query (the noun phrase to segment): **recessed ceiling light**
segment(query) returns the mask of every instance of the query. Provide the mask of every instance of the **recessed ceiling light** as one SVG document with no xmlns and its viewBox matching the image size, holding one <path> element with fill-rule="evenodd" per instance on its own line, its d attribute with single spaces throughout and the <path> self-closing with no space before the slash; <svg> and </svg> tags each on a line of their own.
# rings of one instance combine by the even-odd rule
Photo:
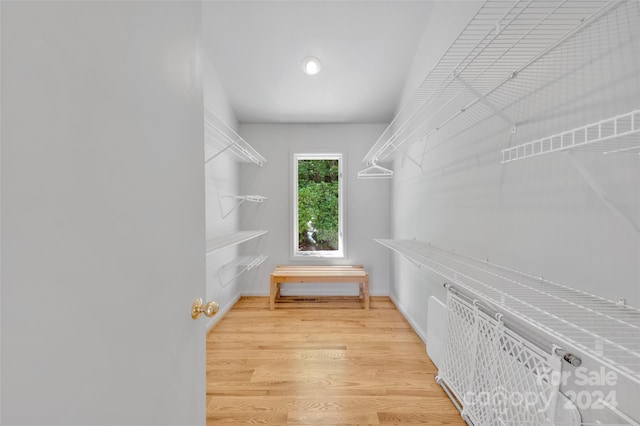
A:
<svg viewBox="0 0 640 426">
<path fill-rule="evenodd" d="M 308 57 L 303 60 L 303 70 L 306 74 L 310 75 L 314 75 L 318 73 L 321 69 L 320 61 L 316 58 L 312 57 Z"/>
</svg>

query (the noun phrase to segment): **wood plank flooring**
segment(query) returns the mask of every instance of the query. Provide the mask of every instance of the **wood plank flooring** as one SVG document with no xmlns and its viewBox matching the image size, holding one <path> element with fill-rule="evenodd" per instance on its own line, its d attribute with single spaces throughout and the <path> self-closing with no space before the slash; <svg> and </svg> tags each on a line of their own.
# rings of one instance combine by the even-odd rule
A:
<svg viewBox="0 0 640 426">
<path fill-rule="evenodd" d="M 291 302 L 270 312 L 268 297 L 243 297 L 207 335 L 207 425 L 265 424 L 278 425 L 465 425 L 457 411 L 434 379 L 437 370 L 426 354 L 424 345 L 389 299 L 385 297 L 372 297 L 370 311 L 363 310 L 359 301 L 331 300 Z"/>
</svg>

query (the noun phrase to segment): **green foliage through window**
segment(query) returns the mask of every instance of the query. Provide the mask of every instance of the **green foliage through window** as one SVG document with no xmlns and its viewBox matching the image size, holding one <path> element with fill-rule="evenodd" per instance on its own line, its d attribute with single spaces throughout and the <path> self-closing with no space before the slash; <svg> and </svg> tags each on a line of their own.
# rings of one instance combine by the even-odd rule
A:
<svg viewBox="0 0 640 426">
<path fill-rule="evenodd" d="M 298 251 L 332 251 L 339 250 L 339 159 L 298 160 Z"/>
</svg>

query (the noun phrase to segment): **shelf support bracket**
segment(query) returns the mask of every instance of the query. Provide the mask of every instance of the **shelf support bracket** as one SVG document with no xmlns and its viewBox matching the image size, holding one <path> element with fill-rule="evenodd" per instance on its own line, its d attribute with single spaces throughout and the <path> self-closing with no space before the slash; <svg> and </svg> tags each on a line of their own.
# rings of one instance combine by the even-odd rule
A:
<svg viewBox="0 0 640 426">
<path fill-rule="evenodd" d="M 626 216 L 611 202 L 604 189 L 600 186 L 596 180 L 583 165 L 579 160 L 572 155 L 570 151 L 564 151 L 563 153 L 568 160 L 589 186 L 616 218 L 625 228 L 629 232 L 638 236 L 640 236 L 640 231 L 632 221 Z"/>
<path fill-rule="evenodd" d="M 235 205 L 229 210 L 225 213 L 221 200 L 220 207 L 223 220 L 230 215 L 234 211 L 243 203 L 246 201 L 257 203 L 261 203 L 267 198 L 262 196 L 256 195 L 244 195 L 240 196 L 236 195 L 225 195 L 220 197 L 219 196 L 220 200 L 225 199 L 231 199 L 235 201 Z"/>
<path fill-rule="evenodd" d="M 245 197 L 223 196 L 222 195 L 221 199 L 225 198 L 229 198 L 234 199 L 235 203 L 232 208 L 225 213 L 224 208 L 223 210 L 222 201 L 220 204 L 222 218 L 225 219 L 243 203 L 247 200 L 246 199 Z"/>
<path fill-rule="evenodd" d="M 406 159 L 410 161 L 414 164 L 419 168 L 421 169 L 422 168 L 422 164 L 417 161 L 405 152 L 404 151 L 400 151 L 400 152 Z"/>
<path fill-rule="evenodd" d="M 422 170 L 422 168 L 426 152 L 427 152 L 428 138 L 431 133 L 422 137 L 415 143 L 411 145 L 408 149 L 403 151 L 399 151 L 403 156 L 413 163 L 420 169 Z M 420 157 L 420 161 L 419 162 L 412 158 L 408 153 L 412 148 L 422 142 L 423 146 L 422 153 Z"/>
<path fill-rule="evenodd" d="M 205 160 L 205 164 L 206 164 L 226 151 L 235 145 L 236 145 L 236 142 L 232 142 L 221 150 L 216 153 L 212 156 Z"/>
<path fill-rule="evenodd" d="M 475 96 L 477 97 L 478 101 L 482 102 L 488 107 L 499 117 L 507 124 L 510 126 L 511 133 L 516 133 L 517 129 L 516 123 L 489 100 L 466 81 L 457 74 L 454 73 L 454 78 L 457 80 L 468 90 Z"/>
</svg>

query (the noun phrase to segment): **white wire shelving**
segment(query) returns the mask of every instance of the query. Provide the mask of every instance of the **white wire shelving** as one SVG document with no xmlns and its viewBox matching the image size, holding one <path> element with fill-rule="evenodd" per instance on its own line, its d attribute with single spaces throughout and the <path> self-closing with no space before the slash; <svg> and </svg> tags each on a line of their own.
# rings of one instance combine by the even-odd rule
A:
<svg viewBox="0 0 640 426">
<path fill-rule="evenodd" d="M 205 108 L 204 120 L 205 138 L 205 144 L 208 149 L 205 151 L 206 158 L 205 163 L 209 162 L 223 153 L 227 153 L 235 160 L 239 162 L 253 163 L 261 167 L 268 161 L 260 154 L 247 142 L 210 110 Z"/>
<path fill-rule="evenodd" d="M 567 343 L 620 374 L 640 384 L 640 310 L 627 306 L 537 277 L 479 259 L 436 247 L 428 243 L 411 240 L 376 239 L 375 241 L 402 255 L 415 264 L 441 276 L 455 286 L 465 290 L 473 296 L 521 319 L 538 330 L 558 340 L 558 344 Z"/>
<path fill-rule="evenodd" d="M 235 280 L 241 274 L 261 265 L 268 257 L 267 255 L 259 255 L 255 256 L 242 256 L 237 258 L 233 261 L 226 264 L 218 270 L 218 274 L 222 287 L 225 287 Z"/>
<path fill-rule="evenodd" d="M 588 150 L 605 154 L 620 153 L 640 153 L 640 108 L 633 111 L 563 132 L 512 147 L 502 151 L 502 163 L 514 161 L 550 153 L 571 150 Z"/>
<path fill-rule="evenodd" d="M 267 233 L 267 230 L 259 230 L 255 231 L 239 231 L 231 234 L 208 240 L 206 244 L 206 254 L 208 255 L 223 249 L 237 245 L 261 236 Z"/>
<path fill-rule="evenodd" d="M 242 204 L 246 201 L 256 203 L 262 203 L 269 198 L 263 196 L 257 195 L 225 195 L 220 198 L 231 199 L 237 202 L 231 209 L 226 212 L 223 212 L 222 215 L 223 219 L 230 215 L 234 211 Z"/>
<path fill-rule="evenodd" d="M 229 198 L 233 199 L 238 200 L 241 202 L 248 201 L 257 203 L 261 203 L 268 199 L 268 198 L 263 196 L 257 195 L 230 195 L 226 196 L 223 196 L 223 198 Z"/>
<path fill-rule="evenodd" d="M 582 31 L 625 2 L 613 0 L 578 1 L 574 0 L 544 1 L 517 0 L 511 1 L 487 0 L 437 63 L 433 66 L 407 103 L 402 108 L 364 157 L 363 162 L 367 164 L 390 161 L 396 153 L 405 153 L 417 143 L 430 144 L 436 133 L 438 144 L 459 136 L 475 126 L 493 126 L 489 133 L 509 129 L 515 134 L 521 121 L 530 121 L 533 105 L 522 105 L 522 99 L 529 99 L 530 103 L 538 102 L 538 95 L 566 77 L 567 67 L 556 56 L 567 58 L 561 49 L 572 43 Z M 574 69 L 595 62 L 594 58 L 612 46 L 594 45 L 593 40 L 586 38 L 580 41 L 583 52 L 588 52 L 579 64 L 577 58 Z M 535 108 L 537 114 L 548 110 L 550 105 L 542 103 Z"/>
</svg>

